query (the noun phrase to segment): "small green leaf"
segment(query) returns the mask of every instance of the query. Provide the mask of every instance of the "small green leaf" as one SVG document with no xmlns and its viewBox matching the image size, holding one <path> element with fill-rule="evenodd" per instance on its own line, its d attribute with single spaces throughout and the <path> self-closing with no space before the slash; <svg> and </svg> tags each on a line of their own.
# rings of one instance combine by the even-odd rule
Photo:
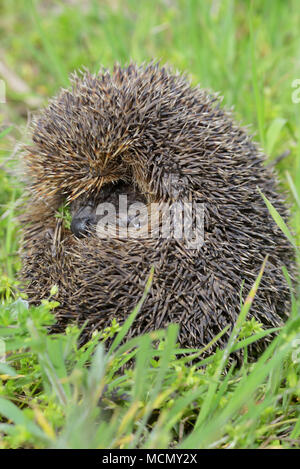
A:
<svg viewBox="0 0 300 469">
<path fill-rule="evenodd" d="M 9 133 L 10 133 L 13 127 L 12 126 L 5 129 L 1 132 L 0 133 L 0 139 L 1 139 Z"/>
<path fill-rule="evenodd" d="M 280 133 L 285 124 L 286 124 L 287 120 L 283 118 L 275 118 L 270 125 L 266 134 L 266 154 L 271 155 L 275 145 L 278 140 L 280 136 Z"/>
<path fill-rule="evenodd" d="M 292 235 L 283 219 L 276 209 L 272 204 L 265 196 L 259 188 L 258 189 L 258 190 L 266 204 L 272 217 L 276 223 L 282 231 L 293 246 L 297 249 L 297 246 Z"/>
<path fill-rule="evenodd" d="M 10 401 L 1 397 L 0 398 L 0 415 L 4 416 L 7 419 L 11 421 L 16 425 L 21 425 L 25 427 L 29 432 L 45 441 L 49 441 L 48 437 L 42 432 L 38 426 L 25 415 L 23 411 L 22 411 L 14 404 Z"/>
</svg>

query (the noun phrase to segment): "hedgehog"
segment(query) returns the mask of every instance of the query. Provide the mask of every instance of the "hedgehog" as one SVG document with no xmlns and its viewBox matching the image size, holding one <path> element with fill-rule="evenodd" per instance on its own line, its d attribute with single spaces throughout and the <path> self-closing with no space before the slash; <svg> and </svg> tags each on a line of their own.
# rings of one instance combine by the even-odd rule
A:
<svg viewBox="0 0 300 469">
<path fill-rule="evenodd" d="M 27 185 L 27 197 L 22 220 L 21 267 L 20 278 L 30 303 L 37 304 L 44 298 L 48 298 L 51 287 L 57 285 L 59 306 L 55 311 L 56 321 L 54 331 L 63 331 L 72 320 L 81 326 L 85 324 L 81 340 L 86 341 L 93 333 L 111 325 L 114 318 L 122 325 L 143 294 L 151 266 L 155 269 L 152 285 L 140 312 L 127 334 L 127 338 L 166 327 L 170 322 L 179 324 L 179 343 L 184 347 L 200 348 L 211 342 L 220 331 L 227 329 L 217 343 L 220 348 L 225 345 L 245 299 L 267 258 L 262 280 L 249 314 L 266 329 L 282 325 L 288 316 L 290 292 L 281 269 L 286 266 L 292 277 L 294 266 L 294 250 L 273 220 L 262 197 L 261 191 L 286 221 L 289 215 L 284 196 L 280 194 L 274 170 L 265 164 L 265 156 L 246 128 L 235 121 L 232 111 L 222 108 L 220 95 L 192 85 L 188 77 L 154 62 L 140 66 L 133 63 L 125 67 L 116 64 L 112 71 L 102 69 L 94 75 L 87 70 L 72 74 L 70 88 L 61 90 L 35 117 L 32 126 L 32 143 L 26 146 L 22 156 Z M 256 355 L 267 345 L 265 339 L 255 343 L 251 349 Z M 70 222 L 57 215 L 62 207 L 69 210 Z M 122 198 L 127 201 L 127 210 L 121 209 Z"/>
</svg>

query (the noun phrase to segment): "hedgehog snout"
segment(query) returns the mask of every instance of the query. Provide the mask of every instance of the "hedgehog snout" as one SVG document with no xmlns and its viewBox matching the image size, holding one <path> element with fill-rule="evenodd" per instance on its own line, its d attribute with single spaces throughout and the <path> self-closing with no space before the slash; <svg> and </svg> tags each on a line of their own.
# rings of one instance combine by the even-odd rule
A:
<svg viewBox="0 0 300 469">
<path fill-rule="evenodd" d="M 80 208 L 77 211 L 72 218 L 71 226 L 70 227 L 72 232 L 76 237 L 80 238 L 89 234 L 91 228 L 96 224 L 96 220 L 93 206 L 89 204 Z"/>
</svg>

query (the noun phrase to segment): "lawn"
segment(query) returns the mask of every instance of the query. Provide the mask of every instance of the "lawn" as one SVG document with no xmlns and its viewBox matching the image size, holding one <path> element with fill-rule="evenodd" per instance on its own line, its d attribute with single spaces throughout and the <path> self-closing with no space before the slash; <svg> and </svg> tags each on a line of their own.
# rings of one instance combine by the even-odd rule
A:
<svg viewBox="0 0 300 469">
<path fill-rule="evenodd" d="M 47 326 L 53 322 L 53 311 L 56 307 L 55 286 L 41 305 L 29 308 L 25 299 L 18 291 L 17 273 L 20 267 L 18 221 L 23 183 L 21 170 L 18 161 L 21 144 L 30 141 L 28 129 L 32 115 L 62 87 L 68 87 L 70 72 L 86 67 L 95 73 L 101 66 L 111 68 L 116 61 L 123 65 L 133 61 L 140 63 L 154 59 L 188 75 L 194 83 L 218 92 L 224 97 L 222 105 L 234 109 L 236 119 L 247 126 L 267 156 L 266 164 L 276 165 L 281 190 L 286 193 L 291 207 L 289 230 L 274 216 L 297 250 L 300 243 L 300 14 L 298 0 L 247 1 L 221 0 L 85 0 L 46 1 L 2 0 L 0 7 L 0 258 L 0 448 L 300 448 L 300 303 L 292 294 L 291 317 L 257 362 L 247 361 L 247 345 L 267 334 L 247 315 L 252 301 L 245 302 L 227 348 L 205 358 L 203 350 L 183 353 L 176 342 L 177 326 L 123 342 L 124 335 L 139 312 L 151 283 L 152 271 L 149 265 L 149 278 L 143 298 L 136 298 L 136 308 L 122 328 L 114 320 L 111 327 L 97 333 L 83 348 L 76 345 L 80 331 L 72 324 L 64 334 L 48 335 Z M 245 363 L 237 365 L 231 352 L 244 348 Z M 112 343 L 108 351 L 104 344 L 109 338 Z M 251 294 L 260 286 L 258 277 Z"/>
</svg>

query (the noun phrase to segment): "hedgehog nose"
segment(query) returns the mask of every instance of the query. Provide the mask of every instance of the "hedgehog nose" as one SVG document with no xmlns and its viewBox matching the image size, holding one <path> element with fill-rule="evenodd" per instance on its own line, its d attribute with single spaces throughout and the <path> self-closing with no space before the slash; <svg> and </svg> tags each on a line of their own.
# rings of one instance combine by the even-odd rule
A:
<svg viewBox="0 0 300 469">
<path fill-rule="evenodd" d="M 74 235 L 79 238 L 80 238 L 88 234 L 88 229 L 90 225 L 89 220 L 88 218 L 73 218 L 72 222 L 71 223 L 71 230 Z"/>
<path fill-rule="evenodd" d="M 81 209 L 73 216 L 70 228 L 72 232 L 76 237 L 80 238 L 88 235 L 92 226 L 95 224 L 94 218 L 92 213 L 90 209 L 90 207 L 86 207 L 82 209 Z"/>
</svg>

